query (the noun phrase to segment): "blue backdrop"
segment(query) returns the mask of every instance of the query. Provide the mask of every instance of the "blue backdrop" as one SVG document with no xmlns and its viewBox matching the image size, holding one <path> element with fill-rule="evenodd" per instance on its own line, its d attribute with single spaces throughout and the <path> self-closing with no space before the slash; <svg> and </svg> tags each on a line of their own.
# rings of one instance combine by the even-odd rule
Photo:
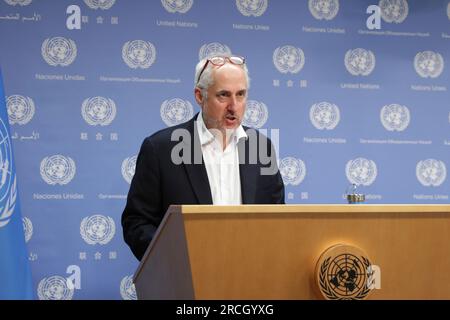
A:
<svg viewBox="0 0 450 320">
<path fill-rule="evenodd" d="M 280 168 L 286 185 L 286 202 L 291 203 L 345 203 L 344 194 L 350 183 L 358 184 L 370 203 L 449 203 L 450 129 L 449 69 L 450 53 L 450 5 L 448 0 L 297 0 L 165 0 L 159 1 L 129 0 L 0 0 L 0 65 L 3 71 L 7 105 L 15 154 L 20 197 L 36 295 L 41 299 L 136 299 L 130 277 L 138 264 L 123 241 L 120 220 L 140 144 L 144 138 L 155 131 L 187 120 L 199 110 L 193 97 L 194 67 L 200 58 L 229 51 L 246 57 L 250 72 L 251 86 L 245 123 L 266 131 L 278 147 Z M 366 13 L 367 7 L 376 4 L 379 9 Z"/>
</svg>

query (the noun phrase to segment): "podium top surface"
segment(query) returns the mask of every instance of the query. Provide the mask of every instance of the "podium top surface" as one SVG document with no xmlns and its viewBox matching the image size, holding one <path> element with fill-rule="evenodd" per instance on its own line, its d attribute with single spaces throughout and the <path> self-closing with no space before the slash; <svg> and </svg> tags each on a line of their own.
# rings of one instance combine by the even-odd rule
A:
<svg viewBox="0 0 450 320">
<path fill-rule="evenodd" d="M 168 211 L 179 212 L 183 214 L 230 213 L 283 213 L 287 214 L 292 213 L 369 213 L 432 213 L 450 213 L 450 204 L 372 204 L 306 204 L 302 205 L 240 205 L 234 206 L 212 205 L 175 205 L 170 207 Z"/>
</svg>

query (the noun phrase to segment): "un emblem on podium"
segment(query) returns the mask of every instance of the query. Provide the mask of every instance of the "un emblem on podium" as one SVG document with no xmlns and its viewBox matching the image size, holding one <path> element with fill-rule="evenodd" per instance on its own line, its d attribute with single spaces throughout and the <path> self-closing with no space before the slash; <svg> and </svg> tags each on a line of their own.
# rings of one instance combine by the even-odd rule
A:
<svg viewBox="0 0 450 320">
<path fill-rule="evenodd" d="M 321 255 L 316 265 L 315 280 L 320 293 L 322 297 L 328 300 L 359 300 L 366 299 L 371 291 L 372 287 L 371 283 L 372 271 L 372 266 L 369 259 L 364 251 L 357 247 L 343 244 L 337 244 L 325 250 Z"/>
</svg>

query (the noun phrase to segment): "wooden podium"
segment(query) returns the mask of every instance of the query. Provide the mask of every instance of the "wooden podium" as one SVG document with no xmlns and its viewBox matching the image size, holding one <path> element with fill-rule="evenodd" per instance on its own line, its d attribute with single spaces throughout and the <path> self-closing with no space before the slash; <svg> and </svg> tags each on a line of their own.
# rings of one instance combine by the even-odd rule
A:
<svg viewBox="0 0 450 320">
<path fill-rule="evenodd" d="M 353 245 L 365 250 L 372 264 L 379 266 L 381 273 L 381 289 L 372 289 L 368 299 L 450 299 L 450 205 L 280 205 L 204 206 L 183 205 L 170 207 L 134 276 L 138 299 L 322 299 L 315 280 L 315 270 L 318 259 L 327 248 L 337 244 Z"/>
</svg>

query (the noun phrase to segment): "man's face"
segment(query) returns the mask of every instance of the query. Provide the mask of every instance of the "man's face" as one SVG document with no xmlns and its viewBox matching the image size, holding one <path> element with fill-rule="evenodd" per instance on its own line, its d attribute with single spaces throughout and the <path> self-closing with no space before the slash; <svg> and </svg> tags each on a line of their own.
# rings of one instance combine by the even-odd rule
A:
<svg viewBox="0 0 450 320">
<path fill-rule="evenodd" d="M 245 111 L 247 92 L 247 84 L 244 69 L 240 66 L 228 63 L 219 67 L 214 67 L 213 75 L 214 79 L 214 84 L 208 88 L 206 100 L 202 95 L 200 89 L 195 88 L 195 97 L 202 109 L 203 117 L 205 123 L 208 129 L 214 128 L 219 130 L 234 129 L 238 127 L 243 119 Z"/>
</svg>

